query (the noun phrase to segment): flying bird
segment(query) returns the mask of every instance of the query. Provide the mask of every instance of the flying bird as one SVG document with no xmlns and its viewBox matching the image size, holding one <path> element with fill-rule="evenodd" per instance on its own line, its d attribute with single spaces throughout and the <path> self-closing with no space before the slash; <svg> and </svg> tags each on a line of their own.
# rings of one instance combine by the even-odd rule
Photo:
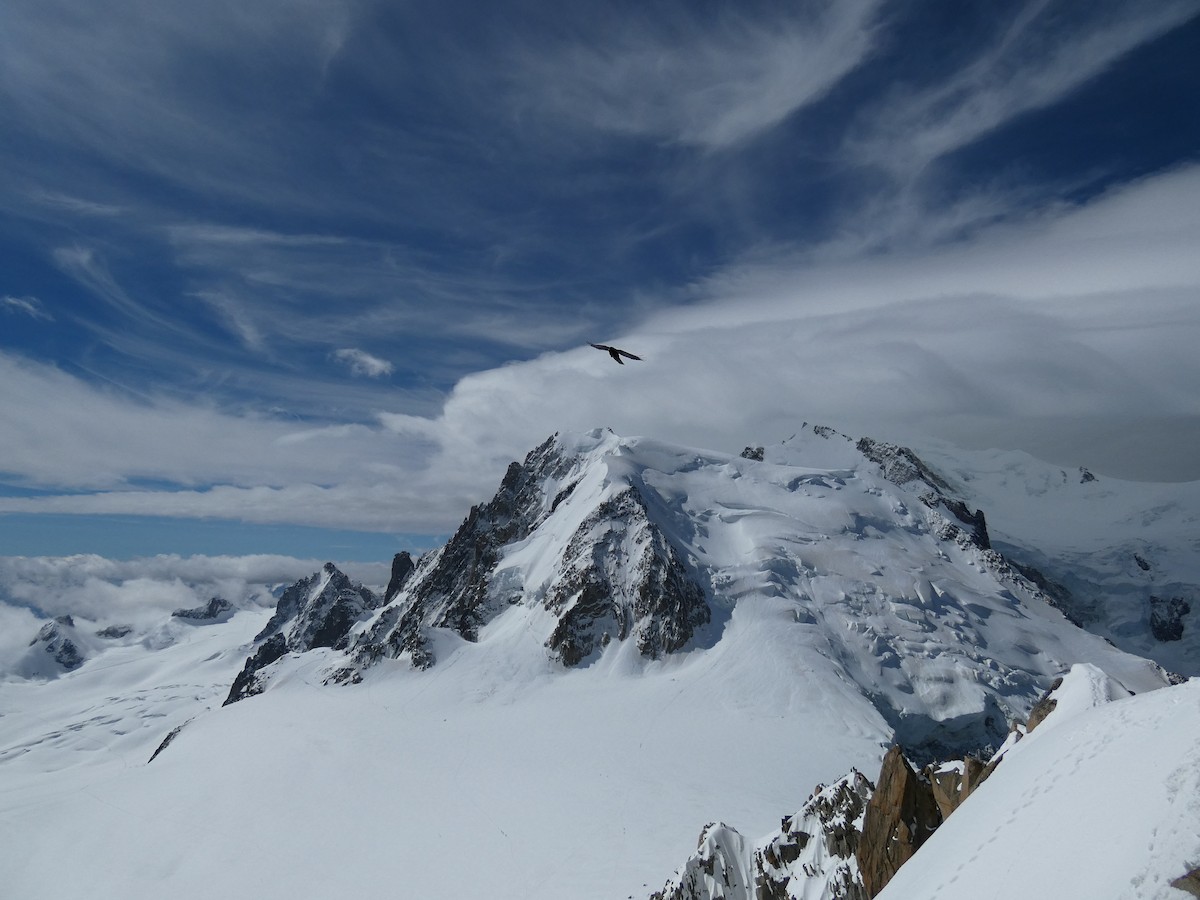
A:
<svg viewBox="0 0 1200 900">
<path fill-rule="evenodd" d="M 589 346 L 602 350 L 607 351 L 613 359 L 619 364 L 625 365 L 621 357 L 640 361 L 641 357 L 615 347 L 607 345 L 593 343 Z"/>
</svg>

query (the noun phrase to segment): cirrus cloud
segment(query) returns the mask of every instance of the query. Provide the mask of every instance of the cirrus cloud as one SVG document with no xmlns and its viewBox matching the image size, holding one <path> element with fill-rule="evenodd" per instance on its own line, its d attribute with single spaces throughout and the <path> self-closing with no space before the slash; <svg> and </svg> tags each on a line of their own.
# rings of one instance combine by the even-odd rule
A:
<svg viewBox="0 0 1200 900">
<path fill-rule="evenodd" d="M 819 9 L 798 5 L 783 17 L 759 17 L 730 8 L 714 26 L 677 9 L 669 17 L 640 12 L 595 24 L 603 33 L 587 35 L 586 39 L 560 36 L 514 52 L 508 74 L 519 113 L 548 116 L 580 126 L 683 143 L 715 150 L 733 145 L 766 130 L 799 109 L 819 99 L 866 58 L 874 43 L 872 22 L 881 5 L 875 0 L 848 0 Z"/>
<path fill-rule="evenodd" d="M 620 367 L 585 345 L 461 378 L 435 417 L 380 408 L 375 421 L 319 427 L 101 392 L 57 370 L 0 356 L 0 375 L 13 390 L 0 394 L 0 456 L 12 473 L 41 490 L 29 496 L 0 497 L 0 511 L 211 517 L 425 534 L 449 532 L 471 506 L 493 492 L 508 463 L 553 432 L 602 426 L 730 452 L 785 438 L 804 421 L 828 423 L 847 433 L 913 443 L 940 437 L 963 444 L 1024 449 L 1106 474 L 1153 479 L 1200 479 L 1193 448 L 1200 429 L 1194 349 L 1200 338 L 1200 184 L 1200 167 L 1188 167 L 1111 193 L 1094 203 L 988 231 L 970 242 L 918 256 L 883 257 L 855 266 L 763 258 L 697 285 L 691 306 L 658 313 L 622 336 L 597 336 L 638 353 L 644 360 Z"/>
<path fill-rule="evenodd" d="M 376 378 L 391 374 L 394 370 L 394 365 L 388 361 L 356 348 L 345 348 L 335 351 L 333 355 L 335 359 L 349 367 L 354 375 Z"/>
<path fill-rule="evenodd" d="M 45 310 L 44 306 L 37 298 L 28 296 L 24 297 L 2 296 L 0 300 L 0 308 L 10 314 L 21 314 L 37 320 L 53 321 L 53 316 Z"/>
</svg>

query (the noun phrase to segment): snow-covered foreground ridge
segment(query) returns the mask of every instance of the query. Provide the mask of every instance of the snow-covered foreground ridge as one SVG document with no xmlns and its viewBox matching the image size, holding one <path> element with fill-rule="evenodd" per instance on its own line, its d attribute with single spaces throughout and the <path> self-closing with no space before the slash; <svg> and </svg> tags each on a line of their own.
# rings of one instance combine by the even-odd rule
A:
<svg viewBox="0 0 1200 900">
<path fill-rule="evenodd" d="M 1075 667 L 1055 694 L 1058 706 L 1039 727 L 1016 745 L 990 777 L 879 894 L 880 900 L 999 900 L 1017 895 L 1100 900 L 1181 900 L 1200 895 L 1200 682 L 1194 681 L 1147 695 L 1130 696 L 1096 668 Z"/>
<path fill-rule="evenodd" d="M 1136 697 L 1094 666 L 1079 663 L 1038 706 L 1049 714 L 1014 732 L 1006 746 L 986 767 L 976 763 L 973 786 L 963 778 L 963 765 L 929 767 L 924 778 L 916 776 L 894 749 L 885 761 L 877 787 L 857 771 L 816 792 L 798 813 L 784 818 L 781 829 L 754 843 L 723 823 L 706 826 L 696 851 L 651 900 L 761 900 L 767 898 L 918 900 L 1006 900 L 1012 896 L 1089 900 L 1181 900 L 1200 894 L 1200 685 L 1192 682 Z"/>
<path fill-rule="evenodd" d="M 282 592 L 274 612 L 244 602 L 185 610 L 155 625 L 75 619 L 47 622 L 12 671 L 47 679 L 0 683 L 0 865 L 26 898 L 59 896 L 39 880 L 57 845 L 72 847 L 72 862 L 54 884 L 96 896 L 310 896 L 323 885 L 361 891 L 403 883 L 403 896 L 612 897 L 648 894 L 693 849 L 698 825 L 721 818 L 750 835 L 765 834 L 819 782 L 835 785 L 850 767 L 872 774 L 895 741 L 920 760 L 998 747 L 1058 675 L 1087 662 L 1139 696 L 1169 683 L 1165 670 L 1072 623 L 1079 595 L 1016 558 L 1036 545 L 1020 539 L 1022 504 L 1009 500 L 1001 530 L 975 506 L 1015 477 L 1012 462 L 974 477 L 961 460 L 932 467 L 904 449 L 808 427 L 784 444 L 735 458 L 602 431 L 553 437 L 511 466 L 495 498 L 474 508 L 446 546 L 417 560 L 399 553 L 383 596 L 351 581 L 332 564 Z M 1190 486 L 1183 486 L 1179 508 L 1128 534 L 1099 534 L 1097 560 L 1128 548 L 1181 598 L 1174 648 L 1195 646 L 1187 611 L 1196 579 L 1194 544 L 1157 540 L 1162 521 L 1189 514 Z M 1075 474 L 1082 495 L 1062 493 L 1078 510 L 1137 509 L 1136 486 L 1096 485 Z M 1079 534 L 1073 546 L 1048 542 L 1041 563 L 1088 552 Z M 1025 484 L 1051 482 L 1050 469 L 1028 460 L 1019 473 Z M 1101 631 L 1115 623 L 1141 642 L 1131 616 L 1085 620 Z M 245 839 L 244 821 L 278 823 Z M 1091 585 L 1116 576 L 1098 562 Z M 1005 556 L 991 545 L 1003 533 Z"/>
</svg>

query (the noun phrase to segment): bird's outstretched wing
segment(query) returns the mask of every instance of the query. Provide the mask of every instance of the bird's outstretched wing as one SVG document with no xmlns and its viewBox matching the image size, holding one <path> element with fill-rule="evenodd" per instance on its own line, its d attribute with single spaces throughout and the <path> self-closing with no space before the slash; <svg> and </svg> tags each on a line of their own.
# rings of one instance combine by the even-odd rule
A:
<svg viewBox="0 0 1200 900">
<path fill-rule="evenodd" d="M 589 346 L 608 352 L 611 357 L 618 363 L 623 365 L 624 363 L 621 357 L 640 361 L 642 357 L 612 346 L 594 343 Z"/>
</svg>

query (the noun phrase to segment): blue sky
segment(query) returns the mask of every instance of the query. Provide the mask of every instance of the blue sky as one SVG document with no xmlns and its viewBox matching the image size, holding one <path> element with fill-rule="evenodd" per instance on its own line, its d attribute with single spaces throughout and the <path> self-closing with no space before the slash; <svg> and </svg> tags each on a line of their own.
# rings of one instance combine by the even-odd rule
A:
<svg viewBox="0 0 1200 900">
<path fill-rule="evenodd" d="M 9 0 L 0 44 L 0 555 L 269 552 L 375 560 L 394 548 L 430 546 L 494 489 L 506 464 L 556 430 L 611 427 L 726 450 L 783 439 L 807 420 L 889 439 L 1009 447 L 1126 478 L 1200 479 L 1200 375 L 1193 357 L 1200 328 L 1200 2 L 1152 2 L 525 3 L 229 2 Z M 646 358 L 621 369 L 585 344 L 617 342 Z"/>
</svg>

